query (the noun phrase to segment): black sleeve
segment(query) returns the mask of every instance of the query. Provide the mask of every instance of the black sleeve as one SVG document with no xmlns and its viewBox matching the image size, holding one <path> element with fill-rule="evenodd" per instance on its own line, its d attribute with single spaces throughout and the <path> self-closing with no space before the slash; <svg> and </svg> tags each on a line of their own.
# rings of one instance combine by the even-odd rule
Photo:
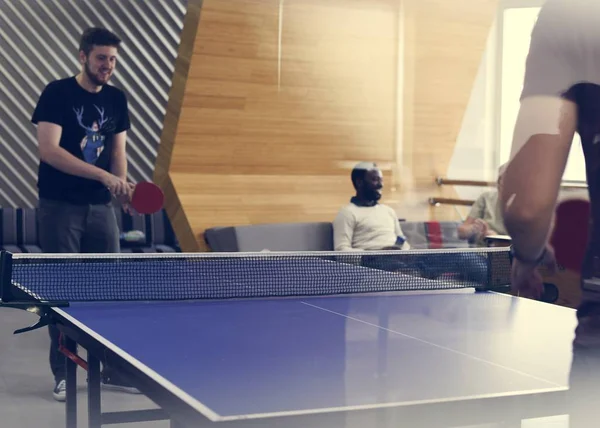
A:
<svg viewBox="0 0 600 428">
<path fill-rule="evenodd" d="M 117 134 L 130 129 L 130 122 L 128 106 L 128 102 L 125 93 L 121 92 L 121 99 L 119 103 L 119 111 L 121 111 L 115 130 L 115 134 Z"/>
<path fill-rule="evenodd" d="M 63 105 L 64 95 L 60 93 L 58 85 L 51 83 L 45 87 L 39 99 L 31 119 L 32 123 L 37 124 L 40 122 L 50 122 L 58 125 L 63 126 L 64 116 L 64 110 Z"/>
</svg>

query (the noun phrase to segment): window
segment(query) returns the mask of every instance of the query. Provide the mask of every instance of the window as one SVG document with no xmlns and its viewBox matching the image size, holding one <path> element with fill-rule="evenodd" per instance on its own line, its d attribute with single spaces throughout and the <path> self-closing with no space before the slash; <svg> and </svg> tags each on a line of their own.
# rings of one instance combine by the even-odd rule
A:
<svg viewBox="0 0 600 428">
<path fill-rule="evenodd" d="M 541 7 L 509 7 L 502 10 L 500 40 L 501 46 L 499 50 L 501 62 L 500 77 L 501 85 L 499 123 L 499 149 L 498 166 L 507 161 L 510 156 L 512 141 L 512 136 L 519 108 L 519 98 L 522 90 L 526 58 L 529 50 L 530 36 Z M 575 135 L 568 162 L 564 173 L 563 180 L 570 181 L 585 181 L 585 163 L 579 136 Z"/>
</svg>

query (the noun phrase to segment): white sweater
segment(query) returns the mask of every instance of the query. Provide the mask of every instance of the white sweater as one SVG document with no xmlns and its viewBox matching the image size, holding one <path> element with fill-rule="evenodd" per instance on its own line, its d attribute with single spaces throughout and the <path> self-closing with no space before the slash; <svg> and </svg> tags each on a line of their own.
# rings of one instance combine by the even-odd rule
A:
<svg viewBox="0 0 600 428">
<path fill-rule="evenodd" d="M 402 231 L 396 214 L 391 207 L 380 204 L 368 207 L 358 206 L 353 203 L 349 203 L 340 210 L 333 223 L 334 235 L 334 247 L 336 251 L 380 250 L 386 247 L 402 244 L 402 249 L 409 249 L 410 247 Z M 401 241 L 397 242 L 400 237 Z"/>
</svg>

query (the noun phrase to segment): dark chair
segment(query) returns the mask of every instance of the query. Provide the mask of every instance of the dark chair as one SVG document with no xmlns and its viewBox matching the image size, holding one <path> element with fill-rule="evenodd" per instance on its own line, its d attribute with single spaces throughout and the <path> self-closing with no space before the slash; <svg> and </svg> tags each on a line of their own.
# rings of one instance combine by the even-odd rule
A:
<svg viewBox="0 0 600 428">
<path fill-rule="evenodd" d="M 21 249 L 27 253 L 41 253 L 42 251 L 39 242 L 39 234 L 38 211 L 36 208 L 24 208 L 22 209 L 17 209 L 17 238 Z"/>
<path fill-rule="evenodd" d="M 2 207 L 0 215 L 0 246 L 3 250 L 15 253 L 22 253 L 23 251 L 19 245 L 18 233 L 19 225 L 18 227 L 19 222 L 17 209 L 10 207 Z"/>
<path fill-rule="evenodd" d="M 333 227 L 331 222 L 314 222 L 312 223 L 280 223 L 245 225 L 222 227 L 215 227 L 205 230 L 204 237 L 211 250 L 215 252 L 253 252 L 266 250 L 273 251 L 333 251 Z"/>
<path fill-rule="evenodd" d="M 144 251 L 165 253 L 174 252 L 181 252 L 174 231 L 166 213 L 166 211 L 162 210 L 146 217 L 147 224 L 145 229 L 149 231 L 149 238 L 150 248 Z"/>
</svg>

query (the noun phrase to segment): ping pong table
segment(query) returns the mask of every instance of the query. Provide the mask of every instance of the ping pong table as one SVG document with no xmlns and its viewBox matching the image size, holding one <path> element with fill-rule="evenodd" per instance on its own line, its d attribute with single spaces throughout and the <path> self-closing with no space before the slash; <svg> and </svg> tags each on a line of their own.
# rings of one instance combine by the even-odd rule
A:
<svg viewBox="0 0 600 428">
<path fill-rule="evenodd" d="M 503 422 L 520 426 L 521 419 L 564 414 L 575 319 L 574 310 L 491 291 L 488 284 L 474 284 L 451 275 L 430 279 L 399 271 L 364 267 L 363 255 L 343 253 L 130 254 L 120 255 L 1 254 L 1 305 L 31 311 L 40 318 L 37 324 L 22 331 L 55 323 L 64 335 L 67 358 L 66 427 L 77 427 L 77 365 L 87 369 L 88 421 L 90 428 L 117 423 L 170 419 L 171 427 L 417 427 L 457 426 L 488 422 Z M 118 413 L 101 411 L 100 372 L 101 362 L 106 362 L 159 407 Z M 455 250 L 484 262 L 488 270 L 498 266 L 498 257 L 509 259 L 507 248 Z M 428 250 L 427 255 L 454 256 L 453 250 Z M 455 274 L 470 267 L 464 263 L 445 269 Z M 391 261 L 398 256 L 384 252 L 372 254 Z M 77 355 L 79 345 L 87 350 L 87 362 Z M 414 251 L 415 258 L 426 253 Z"/>
</svg>

